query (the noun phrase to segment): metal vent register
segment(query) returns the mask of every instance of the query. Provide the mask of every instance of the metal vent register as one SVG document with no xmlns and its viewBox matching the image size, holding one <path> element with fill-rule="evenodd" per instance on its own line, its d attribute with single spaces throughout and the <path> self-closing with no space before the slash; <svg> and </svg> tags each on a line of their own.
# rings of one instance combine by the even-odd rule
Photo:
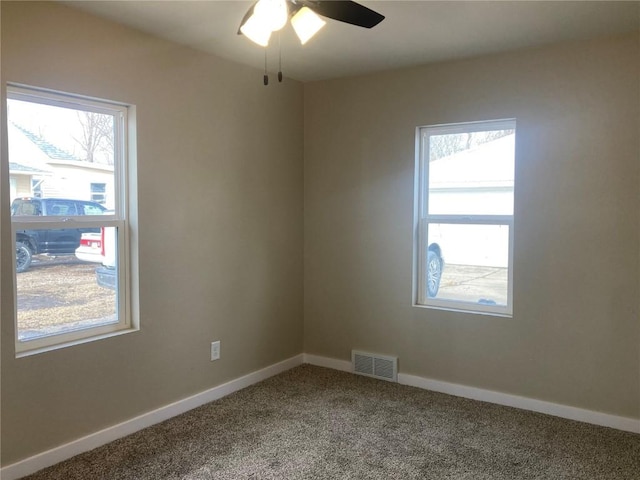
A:
<svg viewBox="0 0 640 480">
<path fill-rule="evenodd" d="M 359 374 L 389 381 L 397 382 L 397 365 L 398 357 L 386 356 L 376 354 L 357 351 L 352 351 L 352 361 L 353 373 Z"/>
</svg>

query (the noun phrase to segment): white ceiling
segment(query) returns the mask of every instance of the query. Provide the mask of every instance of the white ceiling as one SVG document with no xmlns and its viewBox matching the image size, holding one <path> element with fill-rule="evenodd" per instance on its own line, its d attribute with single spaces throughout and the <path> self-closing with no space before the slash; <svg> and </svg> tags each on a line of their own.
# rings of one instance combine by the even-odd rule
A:
<svg viewBox="0 0 640 480">
<path fill-rule="evenodd" d="M 361 0 L 360 3 L 385 15 L 386 20 L 370 30 L 331 20 L 307 45 L 301 47 L 289 24 L 281 33 L 282 67 L 285 77 L 306 81 L 341 77 L 524 48 L 563 41 L 611 35 L 640 29 L 640 1 L 615 2 L 611 1 L 385 1 Z M 62 1 L 72 6 L 158 36 L 244 64 L 262 69 L 264 65 L 264 50 L 236 33 L 243 16 L 253 1 L 103 1 Z M 278 41 L 274 36 L 267 50 L 270 72 L 277 71 Z"/>
</svg>

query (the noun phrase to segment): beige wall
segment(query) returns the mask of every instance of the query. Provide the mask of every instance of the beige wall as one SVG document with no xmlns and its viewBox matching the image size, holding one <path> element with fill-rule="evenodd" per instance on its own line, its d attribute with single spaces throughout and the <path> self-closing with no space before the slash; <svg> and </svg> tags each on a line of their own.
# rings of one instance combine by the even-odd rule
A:
<svg viewBox="0 0 640 480">
<path fill-rule="evenodd" d="M 640 53 L 638 36 L 558 46 L 354 78 L 305 84 L 305 352 L 348 360 L 352 348 L 399 356 L 400 372 L 640 419 L 639 224 Z M 517 121 L 515 219 L 514 318 L 502 318 L 411 307 L 415 134 L 416 126 L 516 117 Z"/>
<path fill-rule="evenodd" d="M 53 3 L 2 3 L 2 82 L 11 81 L 127 102 L 137 105 L 141 332 L 15 360 L 9 222 L 9 189 L 2 188 L 2 461 L 6 465 L 277 362 L 302 352 L 302 287 L 303 87 L 292 80 L 264 88 L 261 72 L 170 44 Z M 218 339 L 222 342 L 222 360 L 209 362 L 210 341 Z M 2 162 L 2 180 L 7 178 L 6 162 Z"/>
</svg>

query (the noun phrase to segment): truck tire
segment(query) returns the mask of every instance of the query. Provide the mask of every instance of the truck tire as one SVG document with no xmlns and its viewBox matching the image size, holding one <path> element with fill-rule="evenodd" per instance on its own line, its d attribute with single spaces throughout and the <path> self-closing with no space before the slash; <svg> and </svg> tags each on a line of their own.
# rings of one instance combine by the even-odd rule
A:
<svg viewBox="0 0 640 480">
<path fill-rule="evenodd" d="M 430 299 L 436 297 L 439 289 L 442 272 L 442 260 L 436 252 L 432 250 L 429 250 L 427 256 L 427 294 Z"/>
<path fill-rule="evenodd" d="M 32 259 L 32 253 L 30 249 L 25 242 L 16 242 L 16 272 L 21 273 L 25 271 L 30 267 Z"/>
</svg>

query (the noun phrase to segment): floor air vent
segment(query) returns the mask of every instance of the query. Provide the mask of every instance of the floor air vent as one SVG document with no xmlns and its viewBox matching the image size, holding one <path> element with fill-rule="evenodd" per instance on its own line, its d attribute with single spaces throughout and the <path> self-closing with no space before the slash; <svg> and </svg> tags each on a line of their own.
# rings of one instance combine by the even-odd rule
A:
<svg viewBox="0 0 640 480">
<path fill-rule="evenodd" d="M 385 356 L 369 353 L 357 351 L 352 351 L 352 367 L 354 373 L 389 381 L 397 382 L 397 357 Z"/>
</svg>

